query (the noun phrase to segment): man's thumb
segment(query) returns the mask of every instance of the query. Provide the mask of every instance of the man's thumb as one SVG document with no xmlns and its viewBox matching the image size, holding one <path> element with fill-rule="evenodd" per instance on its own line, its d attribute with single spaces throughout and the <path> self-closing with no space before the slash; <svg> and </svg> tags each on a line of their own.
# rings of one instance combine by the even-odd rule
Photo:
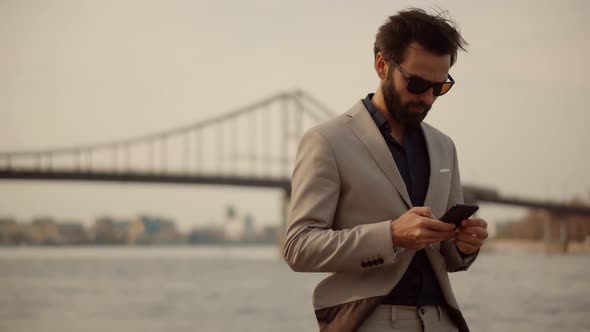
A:
<svg viewBox="0 0 590 332">
<path fill-rule="evenodd" d="M 434 218 L 432 211 L 430 207 L 413 207 L 410 211 L 415 213 L 423 217 L 432 218 Z"/>
</svg>

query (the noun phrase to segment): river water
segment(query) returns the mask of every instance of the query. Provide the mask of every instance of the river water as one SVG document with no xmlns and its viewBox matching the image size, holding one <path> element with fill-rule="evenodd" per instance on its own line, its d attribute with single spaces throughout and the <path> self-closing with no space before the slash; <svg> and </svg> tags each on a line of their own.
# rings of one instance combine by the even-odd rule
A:
<svg viewBox="0 0 590 332">
<path fill-rule="evenodd" d="M 263 332 L 278 331 L 317 331 L 311 304 L 311 294 L 315 285 L 324 275 L 292 272 L 282 260 L 276 247 L 213 247 L 105 247 L 55 248 L 0 248 L 0 332 L 37 331 L 62 332 L 86 331 L 97 332 L 134 331 L 148 332 L 221 331 Z M 468 272 L 452 273 L 450 281 L 472 331 L 590 331 L 590 254 L 548 255 L 519 252 L 483 252 Z"/>
</svg>

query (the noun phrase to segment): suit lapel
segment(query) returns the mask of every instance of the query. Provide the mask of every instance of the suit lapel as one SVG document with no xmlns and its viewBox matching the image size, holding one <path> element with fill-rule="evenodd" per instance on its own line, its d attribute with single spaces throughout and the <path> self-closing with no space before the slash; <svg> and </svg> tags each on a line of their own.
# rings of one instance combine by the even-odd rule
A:
<svg viewBox="0 0 590 332">
<path fill-rule="evenodd" d="M 392 184 L 399 193 L 408 207 L 412 207 L 411 201 L 405 184 L 397 168 L 385 141 L 382 136 L 370 115 L 360 100 L 347 114 L 352 118 L 346 123 L 359 139 L 368 151 Z"/>
<path fill-rule="evenodd" d="M 436 154 L 435 144 L 433 134 L 429 127 L 422 123 L 421 127 L 425 138 L 429 158 L 430 168 L 430 172 L 428 188 L 424 203 L 424 206 L 428 206 L 432 207 L 435 199 L 437 199 L 434 194 L 434 189 L 441 184 L 437 182 L 440 181 L 440 177 L 438 177 L 435 171 L 440 170 L 439 158 Z"/>
<path fill-rule="evenodd" d="M 436 197 L 434 188 L 436 188 L 440 185 L 439 181 L 441 181 L 439 175 L 438 177 L 436 171 L 440 169 L 440 159 L 438 155 L 436 155 L 437 151 L 435 147 L 435 139 L 432 132 L 429 127 L 422 123 L 421 127 L 424 135 L 428 153 L 430 166 L 430 171 L 428 188 L 427 193 L 425 199 L 424 206 L 433 207 L 435 199 L 441 199 Z M 440 242 L 429 244 L 430 248 L 431 246 L 434 250 L 439 251 L 440 249 Z"/>
</svg>

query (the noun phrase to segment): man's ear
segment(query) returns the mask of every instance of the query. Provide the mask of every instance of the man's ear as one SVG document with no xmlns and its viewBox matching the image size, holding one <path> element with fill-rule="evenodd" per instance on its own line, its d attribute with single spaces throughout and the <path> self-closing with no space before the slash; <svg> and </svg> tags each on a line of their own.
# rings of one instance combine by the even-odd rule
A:
<svg viewBox="0 0 590 332">
<path fill-rule="evenodd" d="M 387 77 L 387 69 L 388 67 L 385 60 L 382 55 L 381 52 L 378 52 L 375 58 L 374 66 L 376 71 L 378 75 L 381 80 L 385 80 Z"/>
</svg>

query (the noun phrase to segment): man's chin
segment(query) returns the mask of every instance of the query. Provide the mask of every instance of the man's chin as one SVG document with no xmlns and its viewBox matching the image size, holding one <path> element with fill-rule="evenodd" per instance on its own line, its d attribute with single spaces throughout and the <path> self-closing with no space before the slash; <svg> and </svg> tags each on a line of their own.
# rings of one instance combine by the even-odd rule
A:
<svg viewBox="0 0 590 332">
<path fill-rule="evenodd" d="M 416 114 L 416 116 L 408 117 L 404 118 L 402 122 L 402 124 L 405 128 L 412 129 L 419 128 L 421 124 L 425 117 L 425 114 Z"/>
<path fill-rule="evenodd" d="M 422 122 L 423 121 L 418 121 L 420 122 L 407 122 L 404 127 L 407 129 L 415 129 L 419 128 Z"/>
</svg>

